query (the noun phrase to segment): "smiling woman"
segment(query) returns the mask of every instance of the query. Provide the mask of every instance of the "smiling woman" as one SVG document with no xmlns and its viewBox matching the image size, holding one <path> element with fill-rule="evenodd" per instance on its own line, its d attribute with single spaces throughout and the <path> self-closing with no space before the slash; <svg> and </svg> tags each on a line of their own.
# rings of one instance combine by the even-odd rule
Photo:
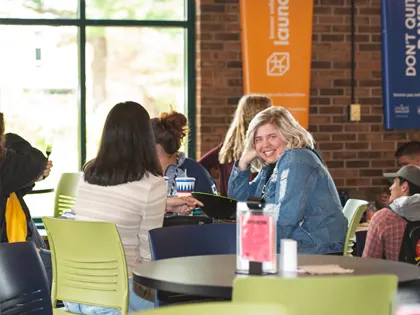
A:
<svg viewBox="0 0 420 315">
<path fill-rule="evenodd" d="M 347 221 L 343 214 L 336 187 L 320 156 L 314 149 L 314 141 L 310 133 L 303 128 L 284 107 L 275 106 L 258 113 L 251 122 L 247 133 L 244 153 L 239 161 L 235 163 L 229 182 L 228 196 L 244 202 L 249 198 L 262 198 L 268 203 L 276 204 L 280 208 L 277 233 L 279 246 L 280 239 L 289 238 L 297 240 L 299 253 L 318 254 L 331 254 L 342 253 L 347 229 Z M 260 172 L 254 181 L 249 184 L 248 179 L 251 165 Z"/>
</svg>

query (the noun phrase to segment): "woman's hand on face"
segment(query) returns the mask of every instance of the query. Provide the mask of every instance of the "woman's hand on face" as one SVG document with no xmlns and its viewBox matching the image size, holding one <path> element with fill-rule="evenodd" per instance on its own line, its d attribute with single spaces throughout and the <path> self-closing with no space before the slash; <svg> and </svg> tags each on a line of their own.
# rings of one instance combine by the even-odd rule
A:
<svg viewBox="0 0 420 315">
<path fill-rule="evenodd" d="M 166 207 L 166 211 L 171 212 L 185 213 L 188 214 L 192 212 L 197 206 L 203 206 L 203 203 L 202 203 L 198 200 L 192 197 L 174 197 L 172 198 L 168 198 L 167 200 Z"/>
<path fill-rule="evenodd" d="M 256 151 L 257 150 L 253 149 L 252 150 L 244 152 L 239 161 L 238 164 L 239 169 L 243 170 L 247 170 L 252 161 L 258 156 Z"/>
</svg>

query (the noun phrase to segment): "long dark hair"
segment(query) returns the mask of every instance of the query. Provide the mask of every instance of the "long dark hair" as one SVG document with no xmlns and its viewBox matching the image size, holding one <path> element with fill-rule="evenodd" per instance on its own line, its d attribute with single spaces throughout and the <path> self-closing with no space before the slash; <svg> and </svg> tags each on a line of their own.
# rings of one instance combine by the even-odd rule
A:
<svg viewBox="0 0 420 315">
<path fill-rule="evenodd" d="M 114 106 L 109 113 L 106 119 L 102 134 L 100 145 L 96 158 L 87 163 L 84 168 L 84 173 L 85 181 L 91 184 L 103 186 L 111 186 L 140 180 L 148 173 L 158 176 L 162 176 L 160 164 L 157 158 L 155 147 L 155 140 L 151 126 L 150 117 L 145 108 L 136 102 L 128 101 L 127 102 L 119 103 Z"/>
<path fill-rule="evenodd" d="M 183 138 L 187 135 L 188 131 L 188 121 L 186 116 L 171 109 L 170 112 L 164 112 L 160 114 L 157 118 L 152 118 L 152 126 L 156 141 L 157 144 L 160 144 L 166 153 L 171 155 L 177 152 L 181 146 Z"/>
</svg>

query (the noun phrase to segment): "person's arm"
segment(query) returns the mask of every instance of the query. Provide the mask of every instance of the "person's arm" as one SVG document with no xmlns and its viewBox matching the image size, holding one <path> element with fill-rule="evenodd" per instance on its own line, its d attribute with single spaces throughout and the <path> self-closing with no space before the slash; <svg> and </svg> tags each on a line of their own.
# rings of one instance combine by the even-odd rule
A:
<svg viewBox="0 0 420 315">
<path fill-rule="evenodd" d="M 188 197 L 175 197 L 167 198 L 166 205 L 166 210 L 167 212 L 188 213 L 188 215 L 192 211 L 198 206 L 203 206 L 205 205 L 198 200 L 190 196 Z"/>
<path fill-rule="evenodd" d="M 278 163 L 277 170 L 276 197 L 277 202 L 276 203 L 280 208 L 277 224 L 277 231 L 278 239 L 289 238 L 298 225 L 304 220 L 304 213 L 307 208 L 310 201 L 309 197 L 315 188 L 317 180 L 318 172 L 317 168 L 307 163 L 295 161 Z"/>
<path fill-rule="evenodd" d="M 233 198 L 239 201 L 247 201 L 249 197 L 257 197 L 256 194 L 257 187 L 261 178 L 261 171 L 257 176 L 252 182 L 249 182 L 249 178 L 251 173 L 249 166 L 247 170 L 242 170 L 237 166 L 239 162 L 235 162 L 229 179 L 228 186 L 228 197 Z"/>
<path fill-rule="evenodd" d="M 366 258 L 376 258 L 380 259 L 383 257 L 384 249 L 384 244 L 381 230 L 380 221 L 380 217 L 379 213 L 375 213 L 369 225 L 369 228 L 367 232 L 366 241 L 362 256 Z"/>
<path fill-rule="evenodd" d="M 162 178 L 161 178 L 153 184 L 148 193 L 144 210 L 143 217 L 138 234 L 139 242 L 140 240 L 139 249 L 139 254 L 141 262 L 147 262 L 151 260 L 151 256 L 149 238 L 148 232 L 153 229 L 162 227 L 166 204 L 167 192 L 166 188 L 166 184 Z"/>
<path fill-rule="evenodd" d="M 1 167 L 2 185 L 3 192 L 7 194 L 21 190 L 30 186 L 43 175 L 47 165 L 47 159 L 42 152 L 37 149 L 32 147 L 27 141 L 15 134 L 6 134 L 6 153 Z"/>
<path fill-rule="evenodd" d="M 210 172 L 210 170 L 219 166 L 219 154 L 221 146 L 220 143 L 218 146 L 209 151 L 203 156 L 201 158 L 198 162 L 208 171 Z"/>
</svg>

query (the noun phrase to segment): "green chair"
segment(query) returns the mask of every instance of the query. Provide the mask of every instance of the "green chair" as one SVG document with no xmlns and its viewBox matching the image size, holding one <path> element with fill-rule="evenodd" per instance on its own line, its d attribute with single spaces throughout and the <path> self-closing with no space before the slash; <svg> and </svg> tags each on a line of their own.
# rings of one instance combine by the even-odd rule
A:
<svg viewBox="0 0 420 315">
<path fill-rule="evenodd" d="M 263 303 L 277 303 L 284 307 L 289 315 L 300 315 L 304 314 L 319 315 L 373 315 L 391 315 L 392 301 L 397 289 L 398 281 L 396 275 L 373 275 L 371 276 L 349 276 L 319 277 L 321 276 L 290 278 L 259 277 L 235 278 L 233 285 L 233 302 Z"/>
<path fill-rule="evenodd" d="M 212 303 L 207 303 L 189 304 L 174 306 L 169 306 L 136 313 L 129 313 L 135 315 L 202 315 L 254 315 L 258 314 L 269 315 L 287 315 L 282 306 L 274 304 L 258 304 L 242 303 L 220 302 L 214 302 Z"/>
<path fill-rule="evenodd" d="M 59 182 L 56 189 L 54 204 L 54 217 L 56 218 L 61 216 L 64 211 L 70 210 L 74 206 L 77 193 L 78 186 L 82 176 L 82 171 L 77 173 L 63 173 L 60 178 Z"/>
<path fill-rule="evenodd" d="M 356 230 L 365 211 L 367 207 L 368 202 L 363 200 L 353 199 L 349 199 L 343 209 L 343 215 L 347 218 L 348 222 L 348 228 L 345 241 L 343 255 L 346 256 L 352 256 L 353 248 L 355 237 Z"/>
<path fill-rule="evenodd" d="M 119 309 L 123 315 L 127 314 L 129 297 L 127 267 L 123 247 L 115 224 L 106 222 L 93 222 L 55 219 L 44 217 L 43 220 L 49 240 L 52 258 L 53 274 L 53 280 L 51 292 L 54 314 L 71 314 L 56 308 L 57 300 Z"/>
</svg>

